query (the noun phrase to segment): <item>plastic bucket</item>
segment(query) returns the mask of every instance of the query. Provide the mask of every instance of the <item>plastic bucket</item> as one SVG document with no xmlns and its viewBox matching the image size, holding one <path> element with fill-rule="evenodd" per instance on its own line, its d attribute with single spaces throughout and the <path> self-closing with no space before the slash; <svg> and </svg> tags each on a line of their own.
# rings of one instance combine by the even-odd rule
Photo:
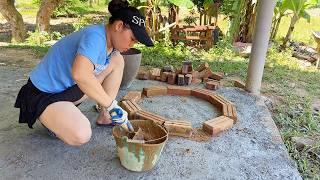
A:
<svg viewBox="0 0 320 180">
<path fill-rule="evenodd" d="M 128 141 L 127 133 L 121 127 L 117 126 L 114 127 L 112 132 L 116 142 L 118 154 L 121 164 L 127 169 L 133 171 L 147 171 L 152 169 L 155 165 L 159 159 L 162 151 L 166 143 L 168 138 L 168 134 L 167 130 L 163 127 L 149 120 L 131 120 L 131 122 L 135 130 L 136 130 L 140 127 L 143 131 L 145 135 L 145 143 L 140 143 Z"/>
</svg>

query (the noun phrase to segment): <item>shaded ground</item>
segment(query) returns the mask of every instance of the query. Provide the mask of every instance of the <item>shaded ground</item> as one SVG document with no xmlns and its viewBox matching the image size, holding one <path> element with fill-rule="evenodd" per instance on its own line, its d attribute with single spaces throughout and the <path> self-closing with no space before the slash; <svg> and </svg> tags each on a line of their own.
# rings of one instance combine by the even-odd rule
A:
<svg viewBox="0 0 320 180">
<path fill-rule="evenodd" d="M 30 69 L 11 66 L 0 66 L 0 144 L 0 173 L 4 179 L 97 179 L 209 179 L 301 179 L 299 174 L 293 162 L 289 157 L 276 128 L 266 107 L 261 99 L 236 88 L 221 88 L 218 92 L 236 105 L 239 121 L 232 129 L 207 142 L 196 142 L 181 138 L 171 137 L 163 151 L 160 160 L 154 169 L 149 172 L 137 173 L 128 171 L 121 166 L 117 156 L 115 145 L 110 128 L 96 127 L 94 121 L 97 115 L 92 108 L 93 102 L 85 102 L 79 107 L 92 123 L 93 135 L 89 143 L 78 148 L 66 145 L 59 140 L 49 137 L 45 129 L 37 123 L 32 131 L 24 124 L 18 124 L 18 111 L 12 107 L 18 90 L 26 81 Z M 169 102 L 171 106 L 170 111 L 165 107 L 168 102 L 166 97 L 161 98 L 158 97 L 144 100 L 141 104 L 146 109 L 168 117 L 190 120 L 195 127 L 201 126 L 201 120 L 211 119 L 217 113 L 214 107 L 208 103 L 195 98 L 182 99 L 171 97 Z M 140 90 L 144 87 L 160 83 L 155 81 L 135 81 L 131 89 Z M 204 113 L 194 106 L 190 106 L 190 101 L 208 111 L 212 108 L 212 112 Z M 126 92 L 121 90 L 119 97 L 123 96 Z M 180 112 L 185 109 L 186 113 Z"/>
</svg>

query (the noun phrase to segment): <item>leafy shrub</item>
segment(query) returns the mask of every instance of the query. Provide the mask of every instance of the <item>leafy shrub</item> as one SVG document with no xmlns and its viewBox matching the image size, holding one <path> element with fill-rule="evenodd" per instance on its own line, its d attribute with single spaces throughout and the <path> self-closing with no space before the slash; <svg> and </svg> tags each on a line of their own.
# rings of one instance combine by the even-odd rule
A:
<svg viewBox="0 0 320 180">
<path fill-rule="evenodd" d="M 41 46 L 39 45 L 44 45 L 45 42 L 53 40 L 57 40 L 62 38 L 62 35 L 58 32 L 54 32 L 50 33 L 43 31 L 36 30 L 35 32 L 28 31 L 28 38 L 26 39 L 26 43 L 30 45 L 36 45 Z"/>
<path fill-rule="evenodd" d="M 86 26 L 90 24 L 93 24 L 94 22 L 93 18 L 91 17 L 81 16 L 83 17 L 78 18 L 78 20 L 74 23 L 72 24 L 75 30 L 76 31 L 77 31 Z"/>
<path fill-rule="evenodd" d="M 193 23 L 193 25 L 196 25 L 196 20 L 197 22 L 198 17 L 197 17 L 194 9 L 192 9 L 189 11 L 189 15 L 187 16 L 183 19 L 185 23 L 187 23 L 190 27 Z"/>
<path fill-rule="evenodd" d="M 60 17 L 78 17 L 89 12 L 90 12 L 91 9 L 87 7 L 86 3 L 83 3 L 79 0 L 66 0 L 59 4 L 59 5 L 54 11 L 52 16 L 53 18 Z"/>
</svg>

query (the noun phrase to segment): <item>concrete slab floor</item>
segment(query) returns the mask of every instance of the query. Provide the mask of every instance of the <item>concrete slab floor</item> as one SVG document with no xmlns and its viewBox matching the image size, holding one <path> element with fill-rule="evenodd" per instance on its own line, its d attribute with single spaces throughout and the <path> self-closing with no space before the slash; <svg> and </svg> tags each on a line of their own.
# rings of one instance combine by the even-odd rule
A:
<svg viewBox="0 0 320 180">
<path fill-rule="evenodd" d="M 231 130 L 227 131 L 207 142 L 196 142 L 182 138 L 170 137 L 155 168 L 148 172 L 131 172 L 122 167 L 117 156 L 115 142 L 111 134 L 111 128 L 98 127 L 94 124 L 97 113 L 93 111 L 94 102 L 90 101 L 84 103 L 79 107 L 92 123 L 93 134 L 89 143 L 80 147 L 71 147 L 56 139 L 48 136 L 46 130 L 37 122 L 33 129 L 29 129 L 26 124 L 18 124 L 18 109 L 12 108 L 18 91 L 28 78 L 29 69 L 0 66 L 0 171 L 1 179 L 301 179 L 294 162 L 290 158 L 268 111 L 261 98 L 249 94 L 237 88 L 220 88 L 217 92 L 235 104 L 238 115 L 238 122 Z M 201 122 L 218 115 L 218 111 L 209 103 L 193 97 L 163 97 L 145 98 L 140 104 L 145 109 L 170 118 L 190 120 L 194 127 L 201 127 Z M 140 90 L 144 87 L 161 84 L 156 81 L 140 81 L 136 80 L 129 90 Z M 118 98 L 122 97 L 126 92 L 122 90 Z"/>
</svg>

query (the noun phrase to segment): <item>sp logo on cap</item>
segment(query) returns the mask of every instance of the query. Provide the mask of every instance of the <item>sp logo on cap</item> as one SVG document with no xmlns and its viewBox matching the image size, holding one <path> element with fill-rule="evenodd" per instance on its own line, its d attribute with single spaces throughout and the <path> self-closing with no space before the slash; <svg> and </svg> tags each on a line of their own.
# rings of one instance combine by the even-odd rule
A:
<svg viewBox="0 0 320 180">
<path fill-rule="evenodd" d="M 135 24 L 139 25 L 140 27 L 143 23 L 143 27 L 145 27 L 145 20 L 141 18 L 140 18 L 137 16 L 133 16 L 132 22 Z"/>
</svg>

